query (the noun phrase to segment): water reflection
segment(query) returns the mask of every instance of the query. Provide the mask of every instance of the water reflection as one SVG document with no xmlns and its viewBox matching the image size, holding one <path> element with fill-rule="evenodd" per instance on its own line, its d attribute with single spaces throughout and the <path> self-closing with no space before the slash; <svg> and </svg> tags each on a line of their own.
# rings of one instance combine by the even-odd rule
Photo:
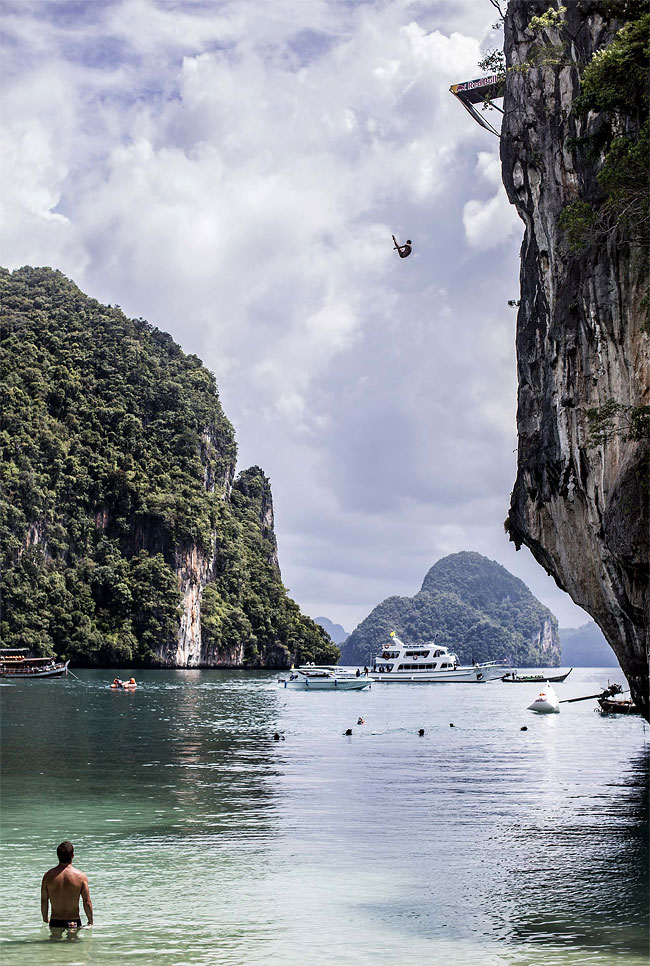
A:
<svg viewBox="0 0 650 966">
<path fill-rule="evenodd" d="M 511 830 L 510 841 L 505 841 L 506 858 L 500 871 L 507 883 L 504 896 L 513 938 L 541 945 L 580 947 L 587 951 L 591 948 L 644 955 L 648 950 L 648 872 L 649 759 L 646 753 L 633 757 L 620 780 L 604 784 L 598 775 L 589 789 L 582 788 L 582 801 L 577 811 L 549 813 L 542 810 L 537 824 Z M 508 862 L 507 854 L 517 857 L 516 861 Z M 521 867 L 521 858 L 528 859 Z"/>
<path fill-rule="evenodd" d="M 52 848 L 66 836 L 74 840 L 80 865 L 89 875 L 98 918 L 93 937 L 93 964 L 115 966 L 129 958 L 159 966 L 303 963 L 306 935 L 312 962 L 382 966 L 399 962 L 521 966 L 538 961 L 565 966 L 636 964 L 646 939 L 648 764 L 644 725 L 635 721 L 606 722 L 578 704 L 571 713 L 540 719 L 526 714 L 527 696 L 507 687 L 381 688 L 357 693 L 315 694 L 278 690 L 271 674 L 190 671 L 145 673 L 136 694 L 110 692 L 111 672 L 84 672 L 83 679 L 3 689 L 3 803 L 6 850 L 2 886 L 8 896 L 37 893 Z M 34 949 L 60 950 L 36 929 L 19 942 L 5 930 L 16 966 L 49 966 L 59 960 L 34 955 Z M 286 742 L 273 742 L 275 731 L 286 734 Z"/>
</svg>

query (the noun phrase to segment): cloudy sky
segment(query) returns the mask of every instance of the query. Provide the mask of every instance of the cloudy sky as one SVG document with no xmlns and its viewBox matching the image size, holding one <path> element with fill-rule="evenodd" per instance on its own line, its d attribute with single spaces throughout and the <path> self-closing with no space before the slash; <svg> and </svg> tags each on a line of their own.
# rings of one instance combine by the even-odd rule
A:
<svg viewBox="0 0 650 966">
<path fill-rule="evenodd" d="M 3 0 L 4 183 L 0 260 L 4 266 L 49 265 L 60 269 L 89 294 L 169 331 L 187 352 L 197 353 L 216 375 L 225 410 L 237 430 L 240 468 L 258 463 L 272 480 L 283 581 L 307 614 L 326 616 L 350 630 L 386 595 L 416 593 L 427 570 L 441 556 L 461 550 L 480 551 L 521 577 L 567 627 L 588 620 L 523 549 L 517 554 L 502 530 L 515 473 L 515 312 L 506 301 L 517 297 L 521 227 L 501 185 L 497 138 L 476 125 L 448 91 L 449 84 L 478 76 L 481 51 L 502 44 L 490 0 L 31 0 Z M 402 261 L 392 249 L 391 233 L 414 242 L 413 255 Z"/>
</svg>

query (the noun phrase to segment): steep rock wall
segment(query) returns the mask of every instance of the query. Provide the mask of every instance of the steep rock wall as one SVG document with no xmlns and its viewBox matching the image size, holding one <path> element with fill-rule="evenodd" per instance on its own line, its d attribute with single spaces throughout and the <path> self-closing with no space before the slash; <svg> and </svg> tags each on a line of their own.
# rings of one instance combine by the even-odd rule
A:
<svg viewBox="0 0 650 966">
<path fill-rule="evenodd" d="M 628 407 L 649 404 L 648 332 L 642 328 L 647 311 L 641 302 L 647 291 L 647 266 L 641 250 L 623 243 L 617 233 L 574 254 L 557 224 L 563 208 L 577 198 L 598 199 L 597 165 L 578 164 L 565 139 L 590 135 L 600 118 L 592 112 L 585 120 L 570 111 L 581 84 L 579 70 L 601 46 L 610 42 L 620 24 L 605 20 L 606 4 L 585 1 L 567 4 L 562 38 L 556 29 L 545 29 L 543 41 L 560 46 L 571 38 L 560 64 L 507 73 L 501 151 L 504 184 L 526 227 L 521 253 L 521 298 L 517 326 L 518 402 L 518 468 L 507 526 L 516 546 L 525 544 L 561 587 L 596 620 L 614 650 L 630 684 L 632 695 L 648 718 L 648 631 L 650 612 L 648 569 L 648 445 L 618 437 L 595 449 L 590 443 L 587 411 L 612 399 Z M 544 13 L 550 4 L 511 0 L 505 21 L 505 50 L 507 67 L 524 64 L 536 39 L 527 27 L 532 16 Z"/>
<path fill-rule="evenodd" d="M 158 651 L 160 661 L 170 667 L 242 667 L 246 657 L 243 640 L 215 647 L 202 631 L 202 603 L 206 587 L 219 581 L 224 564 L 218 548 L 222 535 L 218 525 L 212 534 L 211 552 L 207 554 L 200 546 L 175 547 L 173 551 L 174 568 L 181 592 L 180 619 L 175 647 L 168 646 Z M 242 471 L 234 480 L 234 464 L 225 467 L 222 478 L 215 478 L 213 474 L 205 473 L 206 487 L 220 494 L 224 503 L 250 518 L 258 534 L 263 560 L 280 578 L 272 494 L 269 481 L 258 466 Z M 285 667 L 288 659 L 287 653 L 278 640 L 265 645 L 259 663 L 269 667 Z M 207 429 L 204 435 L 204 444 L 214 444 Z"/>
<path fill-rule="evenodd" d="M 201 602 L 202 592 L 211 574 L 211 560 L 195 546 L 183 551 L 177 551 L 175 555 L 176 570 L 182 594 L 181 613 L 176 653 L 168 656 L 169 663 L 177 667 L 188 667 L 203 663 L 201 641 Z"/>
</svg>

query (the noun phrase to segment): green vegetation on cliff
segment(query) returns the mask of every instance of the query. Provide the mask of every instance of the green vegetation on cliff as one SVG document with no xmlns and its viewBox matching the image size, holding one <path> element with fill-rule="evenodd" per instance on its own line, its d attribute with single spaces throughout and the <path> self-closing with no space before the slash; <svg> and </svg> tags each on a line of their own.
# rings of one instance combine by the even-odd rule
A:
<svg viewBox="0 0 650 966">
<path fill-rule="evenodd" d="M 457 654 L 461 662 L 509 659 L 512 664 L 522 666 L 557 666 L 561 657 L 556 618 L 532 594 L 523 582 L 509 573 L 505 568 L 475 552 L 461 552 L 442 558 L 428 572 L 418 593 L 413 598 L 391 597 L 379 604 L 348 638 L 342 649 L 342 662 L 348 664 L 369 663 L 385 643 L 391 630 L 407 641 L 430 640 L 434 637 Z"/>
<path fill-rule="evenodd" d="M 2 416 L 0 436 L 3 502 L 0 517 L 3 571 L 1 632 L 4 646 L 25 646 L 39 654 L 64 653 L 77 661 L 100 664 L 153 663 L 173 659 L 179 634 L 182 559 L 191 551 L 212 563 L 202 602 L 203 646 L 211 661 L 243 647 L 245 663 L 285 663 L 291 659 L 334 659 L 338 653 L 325 633 L 288 598 L 277 566 L 269 484 L 259 468 L 246 471 L 232 485 L 237 451 L 233 430 L 223 413 L 214 378 L 196 356 L 185 355 L 168 334 L 85 296 L 69 279 L 53 270 L 24 268 L 11 273 L 0 269 L 2 309 Z"/>
<path fill-rule="evenodd" d="M 260 468 L 253 467 L 240 473 L 233 485 L 229 501 L 220 503 L 218 524 L 216 530 L 216 576 L 203 592 L 202 613 L 202 630 L 204 647 L 214 654 L 230 650 L 243 641 L 245 662 L 249 665 L 268 664 L 283 666 L 291 662 L 336 663 L 340 652 L 320 626 L 300 612 L 297 604 L 288 596 L 281 582 L 277 562 L 277 548 L 272 522 L 271 486 Z"/>
<path fill-rule="evenodd" d="M 648 67 L 650 52 L 650 17 L 646 3 L 621 1 L 607 3 L 605 10 L 615 21 L 624 23 L 609 44 L 597 51 L 581 72 L 581 94 L 573 103 L 573 114 L 584 120 L 592 113 L 599 117 L 589 136 L 570 139 L 570 147 L 576 151 L 581 166 L 595 172 L 601 196 L 584 198 L 571 203 L 562 212 L 560 224 L 567 232 L 569 244 L 575 250 L 617 232 L 621 240 L 647 246 L 650 240 L 650 167 L 648 160 L 650 149 L 650 74 Z"/>
</svg>

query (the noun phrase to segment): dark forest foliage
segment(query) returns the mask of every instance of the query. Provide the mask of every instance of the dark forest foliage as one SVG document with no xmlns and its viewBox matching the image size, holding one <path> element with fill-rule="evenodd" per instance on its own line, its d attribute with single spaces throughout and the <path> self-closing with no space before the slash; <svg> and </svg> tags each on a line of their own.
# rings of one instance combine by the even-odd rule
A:
<svg viewBox="0 0 650 966">
<path fill-rule="evenodd" d="M 268 482 L 258 467 L 241 475 L 229 492 L 237 454 L 233 429 L 222 411 L 214 378 L 196 356 L 185 355 L 168 334 L 87 297 L 60 272 L 26 267 L 12 273 L 0 268 L 2 311 L 2 419 L 0 425 L 2 496 L 0 530 L 3 572 L 1 633 L 4 647 L 28 647 L 38 654 L 65 654 L 80 662 L 104 664 L 154 663 L 175 648 L 181 597 L 176 570 L 178 553 L 193 546 L 211 557 L 216 539 L 215 580 L 204 589 L 202 633 L 214 655 L 243 645 L 247 664 L 263 663 L 271 650 L 277 663 L 291 658 L 333 660 L 338 653 L 325 633 L 288 598 L 277 567 L 274 535 L 265 531 L 261 513 L 263 498 L 271 505 Z"/>
<path fill-rule="evenodd" d="M 524 583 L 498 564 L 475 552 L 461 552 L 443 558 L 429 570 L 418 593 L 413 598 L 391 597 L 379 604 L 348 638 L 342 648 L 343 663 L 368 663 L 387 641 L 391 629 L 406 642 L 436 639 L 457 654 L 461 663 L 506 659 L 515 666 L 554 666 L 559 663 L 560 651 L 556 618 L 533 595 Z M 540 647 L 540 635 L 545 621 L 550 622 L 553 640 L 550 649 Z"/>
</svg>

